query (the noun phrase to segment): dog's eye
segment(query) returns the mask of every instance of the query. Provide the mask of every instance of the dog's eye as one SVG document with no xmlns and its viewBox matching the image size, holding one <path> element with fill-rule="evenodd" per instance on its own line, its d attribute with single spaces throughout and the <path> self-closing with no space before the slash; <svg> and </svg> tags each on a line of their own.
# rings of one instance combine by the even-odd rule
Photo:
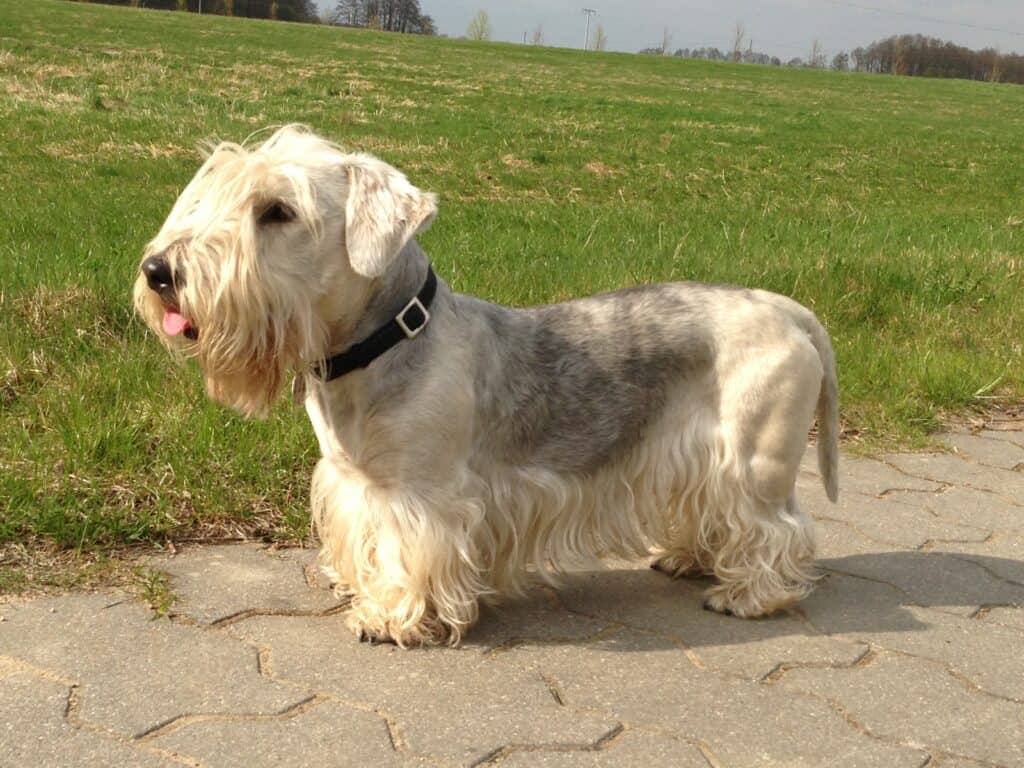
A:
<svg viewBox="0 0 1024 768">
<path fill-rule="evenodd" d="M 287 205 L 281 202 L 274 202 L 268 206 L 259 214 L 258 221 L 260 225 L 265 225 L 279 223 L 286 223 L 295 219 L 295 212 Z"/>
</svg>

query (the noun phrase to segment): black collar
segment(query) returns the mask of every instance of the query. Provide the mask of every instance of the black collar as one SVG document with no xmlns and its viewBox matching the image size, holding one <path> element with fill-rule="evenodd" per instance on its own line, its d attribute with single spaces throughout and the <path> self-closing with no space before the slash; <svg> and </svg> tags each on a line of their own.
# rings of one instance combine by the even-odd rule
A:
<svg viewBox="0 0 1024 768">
<path fill-rule="evenodd" d="M 358 342 L 342 352 L 315 365 L 313 369 L 314 373 L 325 381 L 330 381 L 358 369 L 365 368 L 377 358 L 405 339 L 415 338 L 427 325 L 431 317 L 428 309 L 435 295 L 437 286 L 437 277 L 429 265 L 425 283 L 417 295 L 413 297 L 395 317 L 362 341 Z"/>
</svg>

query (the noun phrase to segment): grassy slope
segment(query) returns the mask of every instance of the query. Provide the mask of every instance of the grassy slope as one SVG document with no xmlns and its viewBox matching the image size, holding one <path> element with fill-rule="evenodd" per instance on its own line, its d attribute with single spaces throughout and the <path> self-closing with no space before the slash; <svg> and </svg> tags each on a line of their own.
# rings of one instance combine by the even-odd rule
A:
<svg viewBox="0 0 1024 768">
<path fill-rule="evenodd" d="M 786 293 L 814 308 L 833 334 L 841 368 L 844 419 L 873 444 L 919 444 L 941 410 L 969 408 L 987 384 L 1011 398 L 1021 397 L 1022 284 L 1024 88 L 863 76 L 473 43 L 35 0 L 0 4 L 0 196 L 7 204 L 0 245 L 0 544 L 34 535 L 70 548 L 139 541 L 235 525 L 287 535 L 306 526 L 305 498 L 315 445 L 305 420 L 285 403 L 267 423 L 246 423 L 204 400 L 195 370 L 173 366 L 131 317 L 128 293 L 140 251 L 197 165 L 196 142 L 211 136 L 239 139 L 264 126 L 299 120 L 352 147 L 377 153 L 441 196 L 441 216 L 422 241 L 456 289 L 514 305 L 549 301 L 639 282 L 687 278 L 748 284 Z"/>
</svg>

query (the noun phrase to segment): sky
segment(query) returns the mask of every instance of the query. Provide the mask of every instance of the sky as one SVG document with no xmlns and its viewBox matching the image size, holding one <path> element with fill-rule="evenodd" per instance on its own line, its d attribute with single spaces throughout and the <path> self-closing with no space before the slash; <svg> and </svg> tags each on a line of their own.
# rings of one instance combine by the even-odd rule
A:
<svg viewBox="0 0 1024 768">
<path fill-rule="evenodd" d="M 664 28 L 668 26 L 672 49 L 716 46 L 722 50 L 731 49 L 736 22 L 742 22 L 756 50 L 787 60 L 798 56 L 806 58 L 815 39 L 820 41 L 829 55 L 896 34 L 919 33 L 948 40 L 973 48 L 994 47 L 1003 52 L 1024 52 L 1024 0 L 984 0 L 976 2 L 933 0 L 749 0 L 559 0 L 420 0 L 422 9 L 433 17 L 441 33 L 455 37 L 463 35 L 470 20 L 480 8 L 488 12 L 495 40 L 522 43 L 524 32 L 529 40 L 538 24 L 543 26 L 544 44 L 568 47 L 582 47 L 587 22 L 582 7 L 596 9 L 591 28 L 601 23 L 608 40 L 608 50 L 633 52 L 661 44 Z M 333 0 L 318 0 L 322 7 L 334 6 Z"/>
</svg>

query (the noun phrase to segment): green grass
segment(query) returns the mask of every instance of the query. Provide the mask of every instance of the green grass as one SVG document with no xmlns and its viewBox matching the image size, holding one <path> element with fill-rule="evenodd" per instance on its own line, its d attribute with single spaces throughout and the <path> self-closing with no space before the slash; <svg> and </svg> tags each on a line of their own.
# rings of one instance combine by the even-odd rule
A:
<svg viewBox="0 0 1024 768">
<path fill-rule="evenodd" d="M 350 147 L 377 153 L 441 198 L 441 216 L 421 241 L 455 289 L 513 305 L 552 301 L 635 283 L 687 278 L 758 286 L 793 296 L 814 309 L 832 333 L 839 359 L 844 421 L 870 448 L 920 446 L 943 414 L 1022 399 L 1024 183 L 1024 88 L 967 82 L 875 77 L 452 41 L 40 0 L 0 3 L 0 197 L 5 204 L 0 243 L 0 542 L 36 541 L 82 552 L 190 536 L 248 531 L 287 538 L 303 534 L 315 441 L 302 413 L 284 401 L 266 422 L 248 423 L 205 400 L 196 370 L 174 365 L 130 313 L 129 290 L 141 252 L 199 162 L 194 147 L 208 137 L 239 139 L 269 125 L 300 121 Z"/>
</svg>

